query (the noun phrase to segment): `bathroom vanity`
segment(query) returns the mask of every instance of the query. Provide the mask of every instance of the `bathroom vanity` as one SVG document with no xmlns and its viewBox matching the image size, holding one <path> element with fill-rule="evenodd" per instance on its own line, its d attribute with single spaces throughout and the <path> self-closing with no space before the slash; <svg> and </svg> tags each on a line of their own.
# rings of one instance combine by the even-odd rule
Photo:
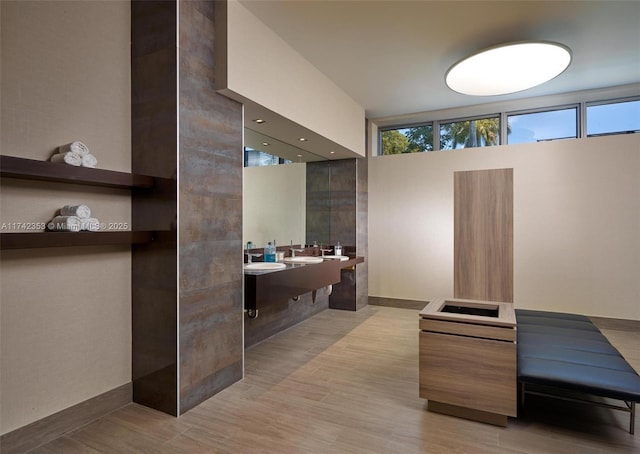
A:
<svg viewBox="0 0 640 454">
<path fill-rule="evenodd" d="M 451 298 L 431 300 L 419 315 L 419 393 L 421 398 L 428 399 L 428 410 L 502 426 L 506 426 L 509 416 L 517 416 L 516 320 L 513 304 Z"/>
<path fill-rule="evenodd" d="M 274 266 L 273 269 L 254 269 L 247 264 L 244 269 L 245 307 L 250 318 L 257 317 L 259 309 L 270 304 L 297 298 L 306 293 L 312 292 L 341 282 L 341 270 L 355 267 L 359 263 L 364 263 L 364 257 L 350 257 L 345 260 L 317 257 L 298 257 L 299 261 L 286 260 L 278 267 Z"/>
</svg>

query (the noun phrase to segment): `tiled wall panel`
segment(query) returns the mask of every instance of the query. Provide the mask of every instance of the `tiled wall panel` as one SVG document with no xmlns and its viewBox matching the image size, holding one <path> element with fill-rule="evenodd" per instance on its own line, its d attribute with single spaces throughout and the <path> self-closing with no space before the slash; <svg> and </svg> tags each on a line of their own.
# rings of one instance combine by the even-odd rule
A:
<svg viewBox="0 0 640 454">
<path fill-rule="evenodd" d="M 334 287 L 333 293 L 330 297 L 330 307 L 348 310 L 357 310 L 366 305 L 368 297 L 368 265 L 366 261 L 368 250 L 368 184 L 367 163 L 366 159 L 348 159 L 307 164 L 307 242 L 316 240 L 320 243 L 333 244 L 339 242 L 344 246 L 356 249 L 356 255 L 365 257 L 365 263 L 358 265 L 355 270 L 342 270 L 342 282 Z"/>
<path fill-rule="evenodd" d="M 154 242 L 134 250 L 133 287 L 134 311 L 134 400 L 173 414 L 183 413 L 242 377 L 242 105 L 215 93 L 214 65 L 215 1 L 132 2 L 132 29 L 133 171 L 173 179 L 151 191 L 142 191 L 134 195 L 133 214 L 134 226 L 161 231 Z"/>
<path fill-rule="evenodd" d="M 178 415 L 177 400 L 177 233 L 175 229 L 177 209 L 176 186 L 177 156 L 176 31 L 176 10 L 174 2 L 135 2 L 131 3 L 132 41 L 131 73 L 132 77 L 132 172 L 170 179 L 152 191 L 135 190 L 132 199 L 132 230 L 152 230 L 161 232 L 151 244 L 132 246 L 132 372 L 134 401 L 174 415 Z"/>
<path fill-rule="evenodd" d="M 179 72 L 179 270 L 180 312 L 180 413 L 184 412 L 236 381 L 242 378 L 242 223 L 242 105 L 216 93 L 214 77 L 215 57 L 214 49 L 215 1 L 180 1 Z"/>
</svg>

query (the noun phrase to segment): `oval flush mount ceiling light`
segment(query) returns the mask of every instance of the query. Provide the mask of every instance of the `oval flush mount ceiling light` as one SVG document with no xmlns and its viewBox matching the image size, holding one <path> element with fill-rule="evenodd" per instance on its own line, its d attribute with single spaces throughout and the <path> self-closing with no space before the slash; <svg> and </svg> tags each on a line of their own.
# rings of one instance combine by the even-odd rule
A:
<svg viewBox="0 0 640 454">
<path fill-rule="evenodd" d="M 566 46 L 556 43 L 543 41 L 535 42 L 528 41 L 504 44 L 487 49 L 466 58 L 453 65 L 446 73 L 445 78 L 447 86 L 458 93 L 477 96 L 492 96 L 513 93 L 531 88 L 553 79 L 564 71 L 569 65 L 571 61 L 571 52 Z"/>
</svg>

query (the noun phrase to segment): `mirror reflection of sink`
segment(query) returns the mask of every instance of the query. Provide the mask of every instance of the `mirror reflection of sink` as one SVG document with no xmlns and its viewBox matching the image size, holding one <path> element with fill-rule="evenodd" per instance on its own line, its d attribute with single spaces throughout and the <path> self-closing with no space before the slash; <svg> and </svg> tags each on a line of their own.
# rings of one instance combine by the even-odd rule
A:
<svg viewBox="0 0 640 454">
<path fill-rule="evenodd" d="M 323 259 L 320 257 L 302 256 L 298 256 L 300 257 L 286 257 L 283 261 L 290 263 L 311 264 L 322 263 Z"/>
<path fill-rule="evenodd" d="M 349 257 L 340 255 L 341 256 L 335 255 L 326 255 L 322 257 L 325 259 L 331 259 L 336 260 L 345 261 L 349 260 Z"/>
<path fill-rule="evenodd" d="M 284 263 L 272 262 L 255 262 L 257 263 L 245 264 L 244 267 L 245 270 L 259 270 L 263 271 L 268 270 L 277 270 L 286 268 L 286 265 Z"/>
</svg>

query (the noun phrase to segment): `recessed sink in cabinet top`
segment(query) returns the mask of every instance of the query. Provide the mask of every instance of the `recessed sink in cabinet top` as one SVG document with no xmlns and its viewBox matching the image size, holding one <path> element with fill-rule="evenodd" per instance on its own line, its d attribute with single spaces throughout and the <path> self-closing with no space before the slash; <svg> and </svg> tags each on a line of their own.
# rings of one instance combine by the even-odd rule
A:
<svg viewBox="0 0 640 454">
<path fill-rule="evenodd" d="M 256 318 L 259 309 L 275 303 L 284 302 L 292 298 L 341 282 L 343 270 L 364 262 L 364 257 L 354 257 L 346 261 L 338 260 L 325 260 L 321 257 L 303 256 L 285 258 L 286 263 L 258 262 L 251 264 L 258 268 L 252 268 L 246 265 L 244 276 L 244 304 L 250 318 Z M 265 270 L 262 266 L 273 266 L 278 264 L 284 268 L 277 270 Z"/>
<path fill-rule="evenodd" d="M 283 260 L 288 263 L 311 264 L 315 264 L 324 262 L 322 257 L 303 256 L 299 256 L 297 257 L 287 257 Z"/>
<path fill-rule="evenodd" d="M 264 271 L 269 270 L 278 270 L 286 268 L 286 266 L 284 263 L 272 262 L 255 262 L 257 263 L 245 264 L 243 269 L 248 270 Z"/>
<path fill-rule="evenodd" d="M 323 256 L 324 259 L 328 259 L 344 261 L 350 260 L 348 256 L 338 255 L 327 255 Z"/>
</svg>

